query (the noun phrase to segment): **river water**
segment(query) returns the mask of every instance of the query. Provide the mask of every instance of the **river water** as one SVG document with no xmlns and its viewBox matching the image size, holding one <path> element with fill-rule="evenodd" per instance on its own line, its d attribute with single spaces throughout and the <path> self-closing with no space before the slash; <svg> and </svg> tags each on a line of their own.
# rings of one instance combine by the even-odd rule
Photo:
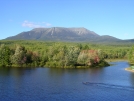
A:
<svg viewBox="0 0 134 101">
<path fill-rule="evenodd" d="M 112 66 L 102 68 L 94 69 L 64 69 L 42 68 L 1 68 L 0 71 L 0 101 L 134 101 L 134 73 L 123 70 L 130 65 L 125 61 L 121 61 L 119 62 L 111 62 Z"/>
</svg>

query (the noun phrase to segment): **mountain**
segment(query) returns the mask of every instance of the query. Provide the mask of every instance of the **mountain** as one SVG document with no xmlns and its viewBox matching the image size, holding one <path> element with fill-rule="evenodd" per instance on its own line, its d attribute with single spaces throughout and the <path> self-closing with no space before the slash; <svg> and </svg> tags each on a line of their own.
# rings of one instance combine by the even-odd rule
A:
<svg viewBox="0 0 134 101">
<path fill-rule="evenodd" d="M 8 40 L 6 39 L 11 40 L 21 40 L 19 39 L 24 40 L 47 40 L 62 41 L 89 41 L 98 42 L 102 41 L 100 42 L 115 41 L 119 41 L 121 40 L 114 37 L 106 35 L 105 36 L 101 36 L 92 31 L 89 30 L 84 28 L 69 28 L 57 27 L 53 27 L 51 28 L 36 28 L 30 31 L 24 32 L 21 33 L 15 36 L 9 37 L 5 39 Z"/>
<path fill-rule="evenodd" d="M 129 40 L 125 40 L 123 41 L 133 43 L 134 41 L 134 39 L 127 39 Z"/>
</svg>

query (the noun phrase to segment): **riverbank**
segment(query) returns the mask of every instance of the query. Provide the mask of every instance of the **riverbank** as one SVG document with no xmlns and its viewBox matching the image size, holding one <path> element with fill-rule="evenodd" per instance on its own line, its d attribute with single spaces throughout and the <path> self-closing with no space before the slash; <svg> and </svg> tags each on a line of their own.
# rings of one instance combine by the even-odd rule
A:
<svg viewBox="0 0 134 101">
<path fill-rule="evenodd" d="M 126 59 L 105 59 L 106 62 L 111 62 L 124 61 L 129 61 Z"/>
<path fill-rule="evenodd" d="M 125 70 L 130 72 L 134 72 L 134 70 L 133 70 L 129 67 L 127 68 L 125 68 Z"/>
</svg>

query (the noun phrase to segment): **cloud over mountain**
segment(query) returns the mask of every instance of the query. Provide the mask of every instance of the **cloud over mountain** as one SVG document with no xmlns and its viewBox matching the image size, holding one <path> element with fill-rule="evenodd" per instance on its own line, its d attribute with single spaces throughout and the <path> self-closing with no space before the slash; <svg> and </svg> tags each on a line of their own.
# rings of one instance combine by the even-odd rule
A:
<svg viewBox="0 0 134 101">
<path fill-rule="evenodd" d="M 23 27 L 36 28 L 41 28 L 50 27 L 52 25 L 50 23 L 44 22 L 40 23 L 32 22 L 25 20 L 22 24 Z"/>
</svg>

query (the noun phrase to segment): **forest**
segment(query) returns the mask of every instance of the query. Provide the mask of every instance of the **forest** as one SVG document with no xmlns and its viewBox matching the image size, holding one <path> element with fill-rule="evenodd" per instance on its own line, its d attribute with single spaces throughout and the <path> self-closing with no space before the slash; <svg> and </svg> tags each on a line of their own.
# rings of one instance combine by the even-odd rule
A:
<svg viewBox="0 0 134 101">
<path fill-rule="evenodd" d="M 116 59 L 123 59 L 127 60 L 131 63 L 134 63 L 134 49 L 133 44 L 121 44 L 116 43 L 112 44 L 105 44 L 82 42 L 61 42 L 41 41 L 15 40 L 1 40 L 0 43 L 0 67 L 44 67 L 63 68 L 77 68 L 102 67 L 107 66 L 109 65 L 107 61 L 105 60 L 111 59 L 115 60 Z"/>
</svg>

